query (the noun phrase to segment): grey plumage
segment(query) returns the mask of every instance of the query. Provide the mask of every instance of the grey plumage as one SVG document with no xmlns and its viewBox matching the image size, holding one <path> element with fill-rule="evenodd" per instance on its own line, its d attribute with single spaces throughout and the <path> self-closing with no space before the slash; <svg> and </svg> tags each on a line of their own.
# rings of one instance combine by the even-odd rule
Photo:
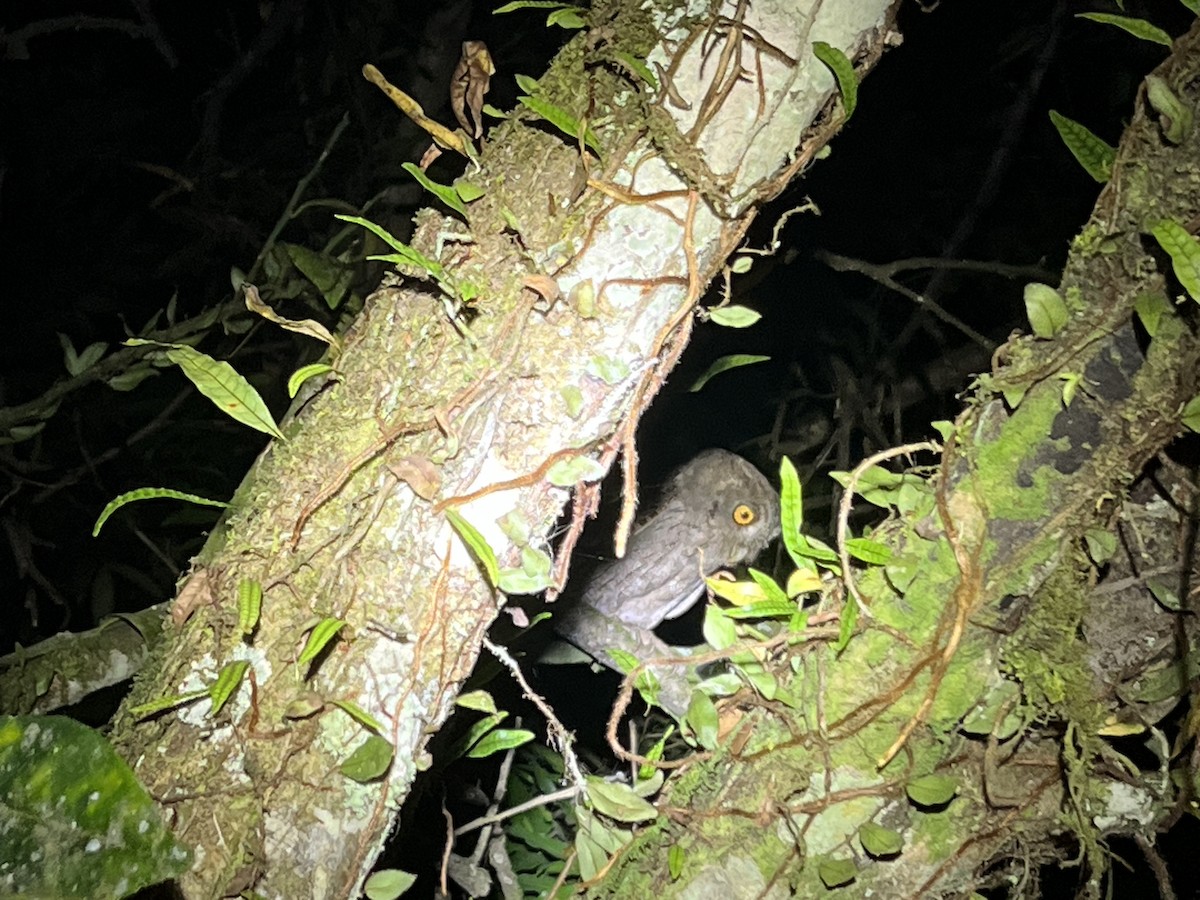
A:
<svg viewBox="0 0 1200 900">
<path fill-rule="evenodd" d="M 779 525 L 778 497 L 766 478 L 746 460 L 725 450 L 706 450 L 674 473 L 655 513 L 631 535 L 625 558 L 603 563 L 587 582 L 579 602 L 627 624 L 652 629 L 666 619 L 674 618 L 689 610 L 704 592 L 703 577 L 723 568 L 752 559 L 776 535 Z"/>
<path fill-rule="evenodd" d="M 603 665 L 620 670 L 619 662 L 609 651 L 621 650 L 641 660 L 678 656 L 681 652 L 668 646 L 651 631 L 665 619 L 683 615 L 704 593 L 704 578 L 721 568 L 751 560 L 777 534 L 780 520 L 777 494 L 765 477 L 746 460 L 725 450 L 706 450 L 674 473 L 654 514 L 632 534 L 625 557 L 602 563 L 585 584 L 578 600 L 557 623 L 557 632 Z M 686 710 L 691 689 L 679 668 L 655 670 L 660 680 L 659 702 L 677 717 Z"/>
</svg>

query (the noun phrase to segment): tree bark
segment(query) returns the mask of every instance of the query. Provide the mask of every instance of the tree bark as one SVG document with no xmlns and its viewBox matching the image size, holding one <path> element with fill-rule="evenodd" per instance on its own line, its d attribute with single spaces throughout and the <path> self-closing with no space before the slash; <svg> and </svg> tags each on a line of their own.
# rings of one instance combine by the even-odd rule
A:
<svg viewBox="0 0 1200 900">
<path fill-rule="evenodd" d="M 1154 478 L 1139 479 L 1146 464 L 1181 432 L 1181 408 L 1200 390 L 1195 305 L 1178 287 L 1170 261 L 1147 232 L 1165 218 L 1196 228 L 1200 135 L 1196 127 L 1168 140 L 1170 120 L 1151 109 L 1142 94 L 1092 218 L 1075 242 L 1059 291 L 1070 317 L 1051 338 L 1017 337 L 1002 349 L 993 373 L 980 378 L 934 469 L 915 470 L 887 497 L 899 511 L 872 536 L 894 548 L 891 562 L 858 575 L 857 587 L 870 611 L 844 650 L 835 653 L 832 636 L 810 631 L 777 661 L 778 688 L 773 701 L 742 697 L 726 711 L 731 737 L 713 758 L 698 762 L 670 784 L 655 826 L 642 831 L 591 893 L 618 896 L 814 897 L 852 876 L 854 896 L 904 897 L 959 896 L 990 885 L 1037 897 L 1038 865 L 1070 859 L 1082 862 L 1081 895 L 1103 897 L 1110 836 L 1133 836 L 1159 872 L 1167 871 L 1153 849 L 1156 834 L 1184 814 L 1195 784 L 1184 748 L 1195 736 L 1185 728 L 1173 748 L 1163 718 L 1190 696 L 1186 672 L 1194 672 L 1195 617 L 1168 613 L 1152 594 L 1186 596 L 1196 511 L 1194 480 L 1164 458 Z M 1200 111 L 1200 28 L 1194 26 L 1156 73 L 1194 118 Z M 1131 762 L 1118 736 L 1140 735 L 1152 764 Z M 900 852 L 882 853 L 874 825 L 900 836 Z M 667 862 L 672 847 L 683 872 L 672 878 Z M 1161 312 L 1157 325 L 1134 308 Z"/>
<path fill-rule="evenodd" d="M 114 740 L 173 821 L 178 838 L 200 851 L 182 886 L 188 897 L 214 897 L 245 890 L 286 898 L 356 896 L 426 755 L 425 745 L 444 720 L 503 601 L 446 519 L 453 507 L 484 535 L 504 566 L 518 566 L 521 548 L 499 528 L 502 517 L 527 523 L 528 545 L 540 550 L 569 493 L 546 478 L 555 463 L 585 455 L 609 466 L 621 446 L 632 460 L 632 428 L 685 344 L 700 291 L 737 246 L 760 203 L 778 194 L 838 129 L 831 73 L 811 53 L 814 40 L 840 48 L 865 72 L 893 37 L 888 0 L 726 3 L 719 15 L 627 1 L 594 5 L 591 30 L 570 41 L 540 83 L 537 98 L 582 119 L 596 136 L 600 159 L 526 111 L 495 129 L 470 180 L 486 191 L 461 221 L 424 212 L 413 246 L 442 265 L 441 289 L 411 277 L 381 287 L 347 337 L 334 373 L 296 414 L 237 491 L 232 510 L 184 580 L 162 651 L 140 679 L 117 721 Z M 395 755 L 384 777 L 360 784 L 338 770 L 369 732 L 333 701 L 351 702 L 379 721 Z M 139 721 L 128 710 L 141 703 L 206 687 L 235 659 L 250 667 L 229 705 L 213 717 L 207 700 Z M 238 628 L 237 595 L 246 581 L 263 586 L 262 617 L 249 637 Z M 327 618 L 343 623 L 334 644 L 310 663 L 297 661 L 314 624 Z M 622 54 L 656 63 L 660 88 L 651 91 L 621 62 Z M 579 516 L 595 491 L 580 484 Z"/>
</svg>

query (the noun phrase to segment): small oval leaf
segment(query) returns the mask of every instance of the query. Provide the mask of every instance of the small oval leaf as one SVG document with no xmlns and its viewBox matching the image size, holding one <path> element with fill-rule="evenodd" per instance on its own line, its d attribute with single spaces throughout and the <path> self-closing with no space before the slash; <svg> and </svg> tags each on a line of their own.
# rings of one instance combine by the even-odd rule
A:
<svg viewBox="0 0 1200 900">
<path fill-rule="evenodd" d="M 501 729 L 497 728 L 486 735 L 473 746 L 466 754 L 468 758 L 485 758 L 496 753 L 516 748 L 534 739 L 534 732 L 522 729 Z"/>
<path fill-rule="evenodd" d="M 717 325 L 733 328 L 745 328 L 753 325 L 759 321 L 762 317 L 760 313 L 748 307 L 736 305 L 713 308 L 708 311 L 709 319 Z"/>
<path fill-rule="evenodd" d="M 1050 286 L 1039 283 L 1029 283 L 1024 290 L 1024 301 L 1028 318 L 1036 336 L 1045 339 L 1051 339 L 1065 325 L 1068 317 L 1067 309 L 1063 298 Z"/>
<path fill-rule="evenodd" d="M 940 806 L 951 801 L 958 791 L 957 779 L 947 776 L 932 774 L 916 778 L 906 784 L 906 792 L 911 800 L 919 806 L 930 807 Z"/>
<path fill-rule="evenodd" d="M 609 782 L 594 776 L 587 776 L 587 795 L 597 812 L 621 822 L 639 822 L 654 820 L 659 814 L 654 806 L 639 796 L 627 785 L 616 782 Z"/>
<path fill-rule="evenodd" d="M 892 829 L 883 827 L 871 822 L 866 822 L 859 828 L 859 837 L 864 850 L 874 858 L 884 858 L 893 857 L 899 854 L 903 848 L 903 839 L 900 833 Z"/>
<path fill-rule="evenodd" d="M 394 754 L 393 746 L 379 734 L 371 734 L 366 739 L 339 768 L 345 776 L 363 784 L 378 778 L 387 772 Z"/>
</svg>

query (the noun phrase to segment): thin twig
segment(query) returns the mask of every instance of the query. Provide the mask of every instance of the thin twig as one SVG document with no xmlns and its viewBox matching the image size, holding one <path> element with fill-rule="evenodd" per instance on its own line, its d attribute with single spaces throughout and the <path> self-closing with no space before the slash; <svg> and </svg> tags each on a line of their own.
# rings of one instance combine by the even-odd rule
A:
<svg viewBox="0 0 1200 900">
<path fill-rule="evenodd" d="M 861 613 L 870 616 L 869 609 L 858 590 L 853 577 L 847 545 L 848 522 L 853 503 L 854 490 L 859 480 L 868 469 L 883 461 L 922 450 L 928 450 L 936 453 L 942 450 L 937 443 L 929 441 L 903 445 L 881 451 L 863 460 L 850 473 L 840 501 L 837 521 L 836 540 L 843 581 Z"/>
<path fill-rule="evenodd" d="M 506 650 L 485 637 L 483 641 L 484 646 L 504 665 L 521 688 L 525 696 L 545 717 L 551 738 L 559 750 L 563 758 L 565 767 L 576 792 L 585 791 L 586 784 L 576 756 L 571 748 L 572 736 L 568 729 L 563 725 L 547 702 L 529 685 L 518 663 Z"/>
</svg>

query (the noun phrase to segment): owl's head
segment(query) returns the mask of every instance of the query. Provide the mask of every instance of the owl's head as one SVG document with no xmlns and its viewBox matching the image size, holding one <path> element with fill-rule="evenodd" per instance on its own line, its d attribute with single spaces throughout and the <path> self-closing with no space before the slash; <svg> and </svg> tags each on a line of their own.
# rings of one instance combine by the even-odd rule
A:
<svg viewBox="0 0 1200 900">
<path fill-rule="evenodd" d="M 778 494 L 766 477 L 745 459 L 729 451 L 713 449 L 702 452 L 677 471 L 672 479 L 667 495 L 685 501 L 691 515 L 703 521 L 705 567 L 713 569 L 734 565 L 752 559 L 778 534 L 780 523 Z"/>
</svg>

